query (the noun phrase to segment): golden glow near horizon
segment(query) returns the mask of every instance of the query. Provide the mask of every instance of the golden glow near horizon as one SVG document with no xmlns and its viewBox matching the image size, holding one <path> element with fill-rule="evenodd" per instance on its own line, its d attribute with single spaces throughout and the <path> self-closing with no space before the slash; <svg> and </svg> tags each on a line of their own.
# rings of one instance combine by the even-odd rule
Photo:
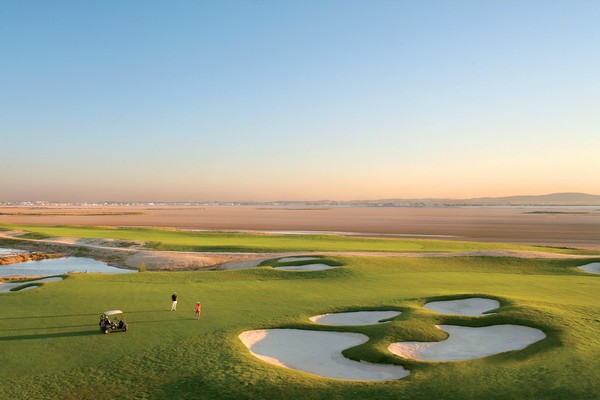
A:
<svg viewBox="0 0 600 400">
<path fill-rule="evenodd" d="M 558 5 L 549 5 L 542 16 L 537 5 L 513 2 L 469 4 L 435 1 L 435 6 L 405 2 L 368 3 L 332 1 L 318 4 L 298 2 L 236 2 L 234 7 L 223 3 L 189 2 L 176 7 L 158 4 L 140 11 L 134 4 L 123 4 L 124 11 L 136 9 L 127 20 L 109 9 L 92 12 L 58 3 L 25 8 L 18 1 L 4 7 L 12 19 L 2 26 L 6 36 L 12 38 L 3 51 L 8 63 L 0 63 L 0 76 L 5 77 L 0 102 L 0 201 L 45 200 L 203 201 L 334 200 L 402 198 L 463 198 L 577 192 L 600 194 L 600 164 L 596 158 L 600 144 L 599 75 L 600 56 L 589 49 L 597 48 L 599 2 L 582 3 L 567 13 Z"/>
</svg>

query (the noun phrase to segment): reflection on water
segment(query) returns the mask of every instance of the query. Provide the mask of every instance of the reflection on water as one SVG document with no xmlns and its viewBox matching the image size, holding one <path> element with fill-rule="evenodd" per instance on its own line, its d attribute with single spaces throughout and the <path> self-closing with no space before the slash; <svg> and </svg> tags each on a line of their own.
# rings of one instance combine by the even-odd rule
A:
<svg viewBox="0 0 600 400">
<path fill-rule="evenodd" d="M 30 261 L 0 266 L 0 276 L 44 276 L 57 275 L 72 272 L 105 273 L 128 273 L 136 271 L 112 267 L 103 262 L 100 262 L 90 258 L 72 257 L 66 257 L 68 258 L 49 259 L 37 261 Z"/>
</svg>

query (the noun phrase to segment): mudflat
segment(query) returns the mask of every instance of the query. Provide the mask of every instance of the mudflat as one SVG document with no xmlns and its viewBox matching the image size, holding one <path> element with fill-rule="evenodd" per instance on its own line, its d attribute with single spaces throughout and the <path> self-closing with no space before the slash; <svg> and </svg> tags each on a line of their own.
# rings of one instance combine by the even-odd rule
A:
<svg viewBox="0 0 600 400">
<path fill-rule="evenodd" d="M 54 225 L 167 227 L 191 229 L 221 230 L 337 232 L 357 234 L 403 236 L 423 236 L 432 238 L 480 241 L 489 241 L 592 248 L 600 250 L 600 207 L 583 209 L 574 208 L 514 207 L 504 208 L 476 207 L 403 208 L 393 207 L 304 207 L 300 208 L 255 206 L 146 206 L 40 207 L 0 207 L 0 223 Z"/>
</svg>

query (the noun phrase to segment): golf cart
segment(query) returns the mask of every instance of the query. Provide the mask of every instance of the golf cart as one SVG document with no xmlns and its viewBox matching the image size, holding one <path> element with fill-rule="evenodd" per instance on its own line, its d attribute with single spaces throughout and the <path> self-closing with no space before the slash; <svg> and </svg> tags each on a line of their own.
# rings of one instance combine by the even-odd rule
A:
<svg viewBox="0 0 600 400">
<path fill-rule="evenodd" d="M 100 320 L 99 324 L 101 332 L 107 334 L 113 332 L 125 332 L 128 330 L 128 326 L 123 318 L 123 312 L 120 310 L 111 310 L 105 312 L 100 316 Z"/>
</svg>

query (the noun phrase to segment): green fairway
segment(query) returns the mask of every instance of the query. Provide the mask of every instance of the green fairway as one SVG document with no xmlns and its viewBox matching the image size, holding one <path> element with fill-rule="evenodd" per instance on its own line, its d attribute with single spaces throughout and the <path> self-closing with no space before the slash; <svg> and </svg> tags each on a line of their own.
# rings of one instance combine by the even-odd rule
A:
<svg viewBox="0 0 600 400">
<path fill-rule="evenodd" d="M 156 250 L 222 252 L 274 252 L 297 251 L 346 251 L 411 252 L 455 252 L 485 250 L 516 250 L 574 254 L 595 254 L 590 251 L 571 249 L 501 243 L 472 242 L 441 240 L 351 237 L 338 235 L 282 235 L 251 233 L 213 232 L 201 232 L 145 228 L 119 228 L 68 226 L 41 226 L 0 224 L 0 229 L 24 230 L 30 233 L 26 237 L 37 239 L 48 237 L 105 238 L 146 242 L 147 247 Z"/>
<path fill-rule="evenodd" d="M 357 257 L 330 259 L 342 268 L 316 272 L 277 271 L 268 265 L 251 270 L 103 275 L 81 274 L 25 292 L 0 293 L 0 398 L 51 398 L 82 399 L 104 397 L 103 391 L 114 388 L 116 398 L 249 399 L 383 399 L 451 399 L 595 399 L 600 381 L 600 277 L 578 271 L 575 267 L 588 261 L 529 260 L 513 258 L 385 258 Z M 370 342 L 344 352 L 349 358 L 401 364 L 412 372 L 410 376 L 402 380 L 381 382 L 350 382 L 328 379 L 269 365 L 253 357 L 237 337 L 244 330 L 279 327 L 356 332 L 370 336 Z M 434 328 L 439 322 L 472 326 L 513 323 L 539 328 L 547 334 L 547 338 L 524 349 L 478 360 L 449 363 L 424 363 L 404 360 L 387 352 L 387 345 L 396 341 L 443 340 L 444 334 Z M 500 300 L 500 312 L 483 318 L 443 316 L 421 308 L 428 299 L 453 298 L 473 294 Z M 392 323 L 373 326 L 332 328 L 310 324 L 308 317 L 325 312 L 371 310 L 402 310 Z M 123 310 L 131 331 L 101 335 L 97 325 L 100 312 L 114 308 Z M 177 312 L 170 312 L 170 295 L 176 290 L 180 298 Z M 194 302 L 203 302 L 202 320 L 194 320 Z"/>
</svg>

